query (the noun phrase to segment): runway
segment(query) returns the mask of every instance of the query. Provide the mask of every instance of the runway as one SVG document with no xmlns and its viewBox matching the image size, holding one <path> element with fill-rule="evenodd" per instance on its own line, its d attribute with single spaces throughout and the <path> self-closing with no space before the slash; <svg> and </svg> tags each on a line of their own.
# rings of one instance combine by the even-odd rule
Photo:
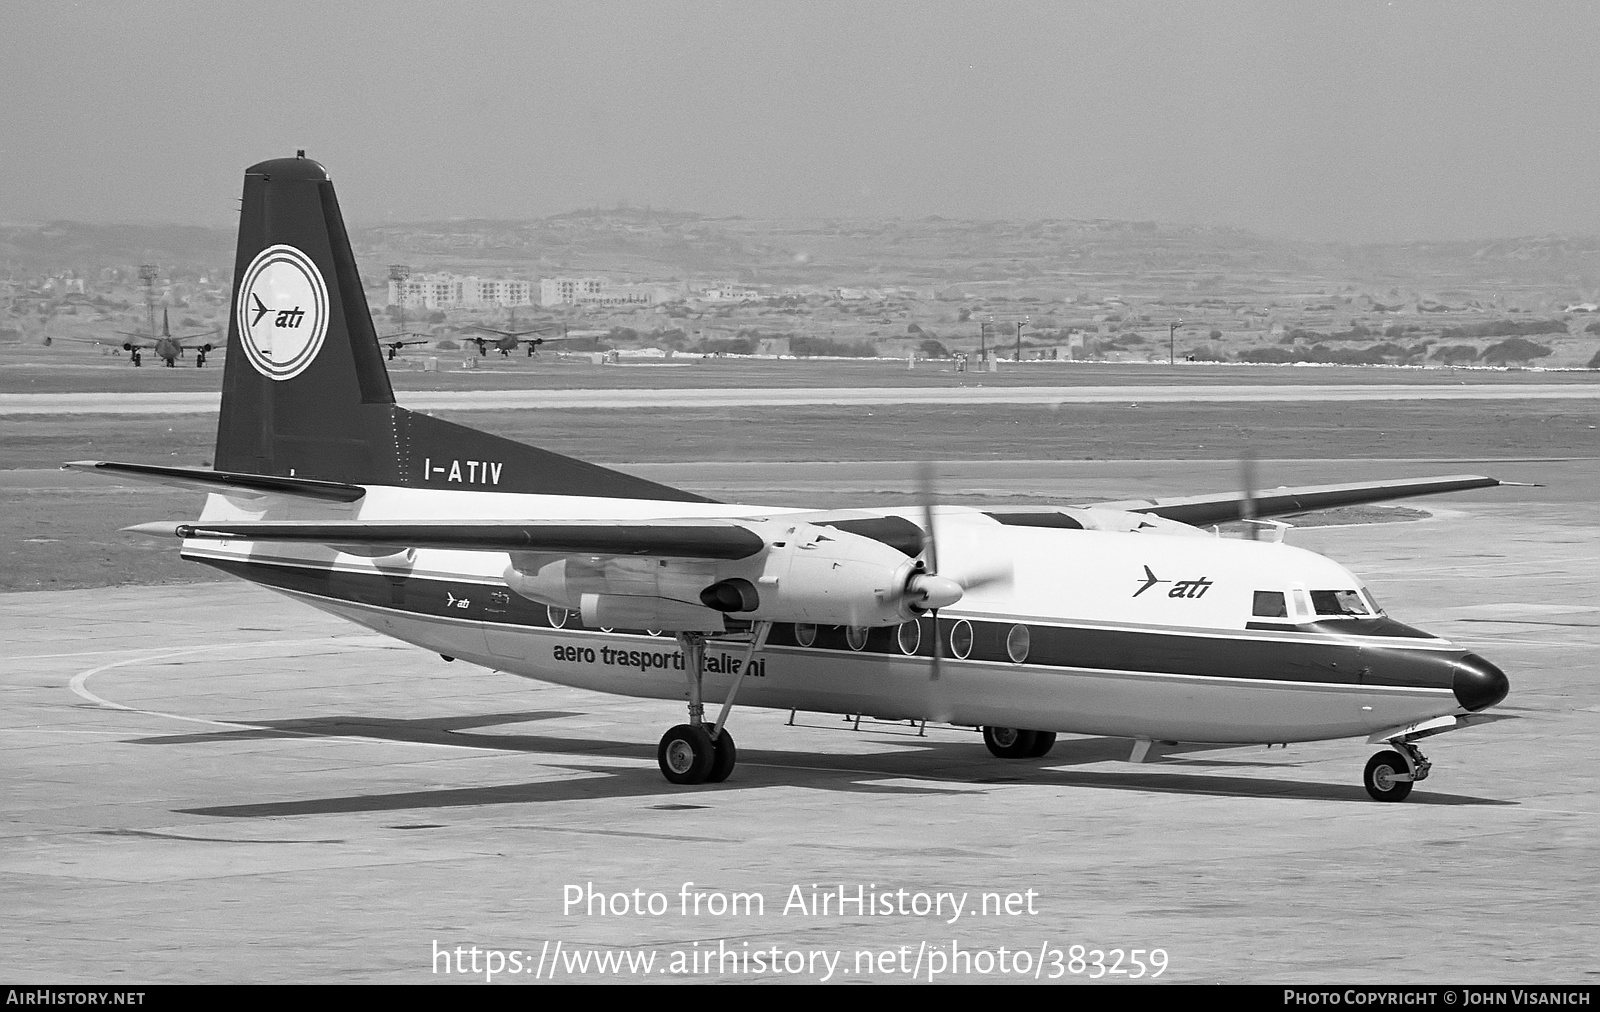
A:
<svg viewBox="0 0 1600 1012">
<path fill-rule="evenodd" d="M 439 970 L 438 947 L 519 950 L 544 973 L 550 949 L 660 954 L 768 950 L 842 953 L 831 980 L 909 980 L 900 963 L 855 958 L 956 945 L 970 952 L 1164 949 L 1170 982 L 1595 982 L 1600 883 L 1592 842 L 1600 835 L 1600 685 L 1593 658 L 1600 631 L 1600 538 L 1589 505 L 1600 481 L 1591 462 L 1569 462 L 1564 490 L 1494 489 L 1438 502 L 1433 520 L 1291 531 L 1291 542 L 1331 555 L 1361 574 L 1395 617 L 1467 644 L 1505 669 L 1513 682 L 1501 721 L 1426 741 L 1435 774 L 1400 806 L 1370 803 L 1358 781 L 1371 747 L 1359 741 L 1177 752 L 1160 765 L 1126 765 L 1127 741 L 1065 737 L 1046 760 L 999 762 L 969 730 L 850 726 L 835 717 L 735 710 L 741 765 L 722 787 L 671 788 L 656 771 L 654 744 L 680 708 L 539 685 L 427 655 L 241 583 L 4 595 L 0 621 L 9 660 L 0 676 L 6 783 L 0 942 L 14 977 L 38 980 L 425 982 L 484 978 Z M 796 886 L 807 895 L 839 888 L 1032 896 L 1033 911 L 967 916 L 783 911 Z M 566 907 L 567 886 L 671 897 L 664 914 L 600 913 Z M 761 895 L 763 911 L 679 913 L 686 881 L 691 892 Z M 650 970 L 658 980 L 820 980 L 825 971 L 743 973 Z M 1028 465 L 953 467 L 958 491 L 1025 478 Z M 633 970 L 592 966 L 559 979 L 641 979 Z M 1138 462 L 1100 476 L 1108 492 L 1159 462 Z M 999 970 L 948 979 L 1007 980 Z M 746 472 L 749 485 L 773 485 L 772 475 Z"/>
<path fill-rule="evenodd" d="M 962 405 L 1023 405 L 1451 401 L 1600 401 L 1600 384 L 1464 384 L 1456 385 L 1384 384 L 1163 386 L 923 387 L 596 389 L 417 391 L 401 393 L 398 401 L 409 409 L 423 411 L 650 409 L 939 404 Z M 87 414 L 151 415 L 216 413 L 221 394 L 196 392 L 144 393 L 106 393 L 0 394 L 0 415 Z"/>
</svg>

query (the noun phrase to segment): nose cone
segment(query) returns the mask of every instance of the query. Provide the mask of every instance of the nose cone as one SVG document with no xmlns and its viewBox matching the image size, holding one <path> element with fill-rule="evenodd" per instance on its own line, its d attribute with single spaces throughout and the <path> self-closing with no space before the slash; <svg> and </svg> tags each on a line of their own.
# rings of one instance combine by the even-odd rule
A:
<svg viewBox="0 0 1600 1012">
<path fill-rule="evenodd" d="M 1457 660 L 1452 682 L 1452 689 L 1460 705 L 1469 711 L 1478 711 L 1497 704 L 1505 698 L 1509 690 L 1509 680 L 1499 668 L 1475 654 L 1467 654 Z"/>
</svg>

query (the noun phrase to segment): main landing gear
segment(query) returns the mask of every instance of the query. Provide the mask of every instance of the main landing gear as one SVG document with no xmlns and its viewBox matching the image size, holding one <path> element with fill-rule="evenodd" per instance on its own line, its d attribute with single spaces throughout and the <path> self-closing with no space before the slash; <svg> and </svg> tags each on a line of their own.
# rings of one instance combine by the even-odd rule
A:
<svg viewBox="0 0 1600 1012">
<path fill-rule="evenodd" d="M 737 751 L 732 735 L 724 726 L 740 686 L 756 656 L 765 645 L 772 623 L 764 620 L 754 624 L 748 650 L 715 724 L 705 723 L 702 690 L 706 635 L 702 633 L 679 633 L 676 637 L 684 653 L 686 674 L 689 684 L 688 723 L 673 727 L 663 736 L 658 746 L 658 762 L 665 779 L 675 784 L 721 783 L 732 773 L 737 759 Z"/>
<path fill-rule="evenodd" d="M 1413 743 L 1401 740 L 1390 740 L 1397 750 L 1377 753 L 1367 763 L 1364 774 L 1364 787 L 1373 799 L 1384 802 L 1399 802 L 1408 796 L 1414 784 L 1427 778 L 1431 769 L 1431 763 Z"/>
<path fill-rule="evenodd" d="M 1004 727 L 985 726 L 982 730 L 985 745 L 994 756 L 1007 759 L 1040 758 L 1048 754 L 1056 740 L 1056 733 Z"/>
</svg>

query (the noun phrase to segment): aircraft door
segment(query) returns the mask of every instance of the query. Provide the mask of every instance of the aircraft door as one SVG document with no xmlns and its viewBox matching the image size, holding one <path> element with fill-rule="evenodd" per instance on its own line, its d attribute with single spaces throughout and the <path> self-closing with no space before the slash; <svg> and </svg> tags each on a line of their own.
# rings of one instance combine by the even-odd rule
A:
<svg viewBox="0 0 1600 1012">
<path fill-rule="evenodd" d="M 489 652 L 496 657 L 519 660 L 523 658 L 526 643 L 518 625 L 512 623 L 510 613 L 513 603 L 513 596 L 509 589 L 486 589 L 484 599 L 483 628 Z"/>
</svg>

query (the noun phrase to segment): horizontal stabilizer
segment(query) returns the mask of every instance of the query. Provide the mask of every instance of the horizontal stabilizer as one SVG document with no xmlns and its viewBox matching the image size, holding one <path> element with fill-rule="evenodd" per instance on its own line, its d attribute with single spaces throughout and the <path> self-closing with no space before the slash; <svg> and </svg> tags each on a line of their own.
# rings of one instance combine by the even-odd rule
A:
<svg viewBox="0 0 1600 1012">
<path fill-rule="evenodd" d="M 1253 497 L 1253 510 L 1245 491 L 1189 497 L 1088 504 L 1099 509 L 1114 509 L 1157 516 L 1195 526 L 1204 526 L 1243 519 L 1250 515 L 1256 518 L 1296 515 L 1320 510 L 1435 494 L 1498 486 L 1503 483 L 1494 478 L 1472 475 L 1448 476 L 1258 490 Z"/>
<path fill-rule="evenodd" d="M 350 503 L 362 499 L 367 492 L 363 486 L 322 480 L 215 471 L 206 469 L 96 461 L 77 461 L 64 464 L 62 468 L 127 478 L 176 487 L 253 498 L 269 495 L 279 495 L 326 502 Z"/>
<path fill-rule="evenodd" d="M 724 521 L 666 521 L 639 523 L 551 521 L 513 522 L 493 521 L 458 523 L 193 522 L 176 525 L 172 533 L 181 538 L 309 543 L 339 546 L 387 546 L 399 551 L 409 548 L 584 555 L 635 556 L 728 560 L 747 558 L 765 549 L 765 539 L 747 528 Z"/>
</svg>

